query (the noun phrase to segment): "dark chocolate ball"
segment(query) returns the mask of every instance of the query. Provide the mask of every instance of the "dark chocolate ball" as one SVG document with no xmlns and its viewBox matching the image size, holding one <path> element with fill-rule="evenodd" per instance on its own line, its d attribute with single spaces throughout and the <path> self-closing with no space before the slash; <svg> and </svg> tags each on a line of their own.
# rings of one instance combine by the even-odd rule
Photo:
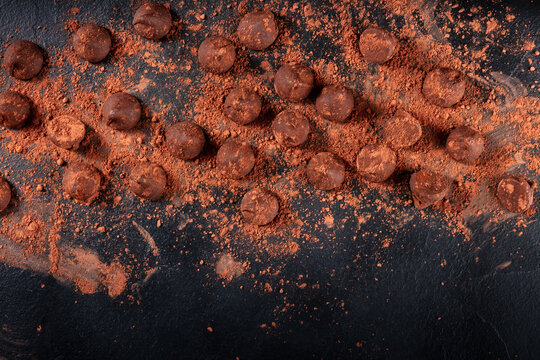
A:
<svg viewBox="0 0 540 360">
<path fill-rule="evenodd" d="M 389 178 L 393 173 L 395 171 L 397 158 L 395 152 L 387 146 L 371 144 L 362 148 L 357 157 L 356 161 L 357 169 L 361 177 L 362 177 L 368 181 L 375 182 L 382 182 Z"/>
<path fill-rule="evenodd" d="M 253 50 L 263 50 L 270 46 L 278 37 L 279 31 L 273 12 L 266 10 L 256 10 L 246 14 L 241 20 L 238 27 L 237 32 L 238 37 L 241 44 Z"/>
<path fill-rule="evenodd" d="M 250 173 L 255 164 L 255 155 L 251 146 L 245 143 L 230 139 L 225 142 L 220 148 L 217 153 L 216 160 L 216 164 L 218 171 L 222 173 L 224 176 L 235 179 L 239 179 L 244 177 Z"/>
<path fill-rule="evenodd" d="M 291 147 L 298 146 L 304 143 L 308 138 L 310 131 L 310 125 L 308 119 L 298 112 L 291 110 L 285 110 L 278 114 L 273 121 L 271 127 L 275 138 L 277 142 L 284 146 Z"/>
<path fill-rule="evenodd" d="M 207 71 L 212 73 L 219 74 L 223 73 L 231 69 L 234 64 L 236 57 L 236 52 L 234 44 L 229 40 L 225 38 L 217 36 L 212 36 L 205 39 L 201 44 L 198 51 L 198 59 L 203 68 Z"/>
<path fill-rule="evenodd" d="M 383 29 L 375 27 L 369 27 L 361 33 L 359 41 L 359 48 L 366 61 L 373 63 L 381 64 L 391 59 L 398 49 L 398 41 L 391 33 Z"/>
<path fill-rule="evenodd" d="M 421 209 L 429 206 L 441 200 L 449 193 L 452 182 L 450 179 L 443 175 L 427 169 L 423 169 L 411 175 L 410 180 L 410 185 L 415 207 Z"/>
<path fill-rule="evenodd" d="M 63 178 L 63 186 L 67 194 L 72 198 L 87 205 L 91 204 L 94 199 L 98 197 L 102 183 L 102 178 L 100 172 L 91 165 L 78 163 L 71 165 L 67 168 Z"/>
<path fill-rule="evenodd" d="M 308 97 L 313 88 L 314 82 L 314 75 L 310 68 L 300 63 L 293 64 L 286 64 L 280 67 L 275 76 L 274 81 L 274 86 L 276 91 L 281 98 L 294 102 L 299 102 Z"/>
<path fill-rule="evenodd" d="M 383 118 L 381 125 L 381 131 L 383 138 L 388 145 L 394 149 L 405 148 L 413 145 L 422 137 L 422 128 L 418 120 L 403 110 L 399 110 L 392 116 Z"/>
<path fill-rule="evenodd" d="M 155 201 L 161 198 L 165 192 L 167 184 L 167 176 L 165 170 L 159 165 L 152 163 L 143 163 L 132 169 L 129 181 L 129 187 L 132 193 L 141 198 L 147 200 Z"/>
<path fill-rule="evenodd" d="M 68 150 L 77 150 L 84 138 L 86 133 L 85 124 L 79 120 L 72 116 L 66 115 L 62 115 L 54 118 L 46 124 L 46 133 L 49 139 L 58 147 Z"/>
<path fill-rule="evenodd" d="M 24 40 L 19 40 L 10 44 L 7 48 L 4 54 L 4 67 L 10 76 L 14 77 L 21 80 L 28 80 L 39 74 L 44 64 L 44 57 L 42 49 L 36 44 L 32 42 Z"/>
<path fill-rule="evenodd" d="M 11 188 L 9 184 L 5 178 L 1 176 L 0 177 L 0 212 L 4 211 L 8 206 L 11 200 Z"/>
<path fill-rule="evenodd" d="M 29 120 L 31 113 L 31 105 L 30 101 L 26 96 L 14 91 L 6 90 L 0 94 L 0 125 L 12 129 L 18 129 L 23 127 Z"/>
<path fill-rule="evenodd" d="M 477 159 L 479 158 L 484 148 L 484 138 L 479 132 L 469 127 L 464 126 L 460 126 L 451 131 L 446 142 L 446 150 L 453 159 L 460 162 L 471 164 Z"/>
<path fill-rule="evenodd" d="M 306 169 L 306 174 L 310 183 L 316 187 L 323 190 L 331 190 L 340 187 L 344 181 L 345 177 L 345 166 L 342 160 L 332 153 L 326 152 L 321 152 L 311 158 Z"/>
<path fill-rule="evenodd" d="M 316 100 L 316 109 L 322 117 L 328 120 L 341 123 L 346 121 L 351 114 L 354 108 L 354 97 L 352 92 L 344 86 L 335 84 L 327 86 L 324 88 Z"/>
<path fill-rule="evenodd" d="M 243 87 L 239 87 L 232 90 L 227 96 L 224 103 L 224 115 L 229 119 L 243 125 L 253 122 L 260 114 L 262 106 L 262 97 L 253 90 Z"/>
<path fill-rule="evenodd" d="M 203 149 L 205 144 L 205 136 L 203 131 L 200 126 L 191 122 L 185 121 L 173 125 L 168 128 L 165 133 L 166 143 L 167 146 L 172 155 L 183 160 L 189 160 L 197 157 Z"/>
<path fill-rule="evenodd" d="M 94 24 L 89 24 L 79 28 L 75 33 L 73 37 L 73 47 L 78 56 L 87 61 L 94 63 L 102 61 L 107 56 L 111 49 L 112 43 L 109 31 L 104 27 Z"/>
<path fill-rule="evenodd" d="M 279 211 L 279 202 L 276 196 L 268 190 L 257 187 L 247 192 L 244 196 L 241 202 L 241 212 L 245 221 L 251 224 L 262 226 L 268 224 L 274 220 Z"/>
<path fill-rule="evenodd" d="M 158 40 L 166 36 L 169 32 L 172 26 L 172 17 L 169 9 L 161 3 L 153 2 L 149 2 L 140 6 L 134 14 L 133 24 L 138 34 L 146 38 L 153 40 Z"/>
<path fill-rule="evenodd" d="M 422 91 L 427 100 L 436 105 L 442 107 L 450 107 L 458 103 L 462 98 L 465 92 L 466 82 L 465 76 L 460 72 L 456 70 L 447 68 L 436 68 L 428 73 L 424 79 Z"/>
<path fill-rule="evenodd" d="M 529 182 L 526 179 L 512 176 L 502 179 L 499 183 L 497 189 L 497 197 L 501 205 L 510 212 L 517 213 L 522 213 L 531 207 L 533 203 L 533 188 Z"/>
<path fill-rule="evenodd" d="M 119 92 L 111 95 L 104 103 L 102 109 L 102 117 L 106 125 L 107 125 L 116 130 L 128 130 L 134 128 L 137 124 L 141 117 L 142 112 L 140 102 L 133 96 L 124 92 Z"/>
</svg>

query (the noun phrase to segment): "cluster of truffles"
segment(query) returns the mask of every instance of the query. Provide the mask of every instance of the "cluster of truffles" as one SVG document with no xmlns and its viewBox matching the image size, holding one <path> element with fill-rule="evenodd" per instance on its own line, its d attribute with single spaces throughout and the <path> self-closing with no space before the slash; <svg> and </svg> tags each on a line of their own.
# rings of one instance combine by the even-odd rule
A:
<svg viewBox="0 0 540 360">
<path fill-rule="evenodd" d="M 394 114 L 382 116 L 377 120 L 382 143 L 370 144 L 361 149 L 356 158 L 356 165 L 359 176 L 369 182 L 385 182 L 396 170 L 399 149 L 411 147 L 421 139 L 423 132 L 420 122 L 405 110 L 398 110 Z M 462 73 L 453 69 L 438 67 L 426 73 L 421 90 L 425 98 L 435 106 L 450 107 L 458 103 L 465 94 L 466 78 Z M 246 14 L 241 20 L 237 29 L 239 43 L 249 49 L 260 51 L 272 46 L 279 34 L 279 28 L 273 12 L 266 10 L 256 10 Z M 310 68 L 300 63 L 282 64 L 274 77 L 275 92 L 284 100 L 296 103 L 304 101 L 311 93 L 315 84 L 315 76 Z M 8 74 L 20 80 L 28 80 L 38 75 L 44 65 L 44 52 L 38 45 L 27 41 L 16 41 L 9 45 L 4 54 L 4 67 Z M 206 140 L 203 129 L 192 122 L 186 121 L 169 126 L 165 132 L 165 144 L 172 155 L 183 160 L 191 160 L 199 156 L 204 149 Z M 69 197 L 88 205 L 98 196 L 103 184 L 101 173 L 91 165 L 79 163 L 69 165 L 64 175 L 63 186 Z M 241 141 L 229 139 L 217 150 L 216 167 L 218 172 L 229 178 L 240 179 L 248 175 L 255 166 L 256 156 L 251 146 Z M 124 91 L 111 95 L 102 106 L 102 123 L 116 130 L 125 131 L 136 127 L 141 118 L 142 109 L 138 99 Z M 315 101 L 315 107 L 321 118 L 338 123 L 348 122 L 355 108 L 355 97 L 351 90 L 340 84 L 326 84 Z M 332 152 L 320 152 L 311 158 L 306 167 L 306 178 L 315 187 L 324 190 L 337 189 L 344 183 L 346 176 L 345 162 Z M 421 169 L 411 175 L 409 183 L 415 206 L 422 209 L 441 200 L 451 191 L 452 179 L 428 169 Z M 90 62 L 100 62 L 108 56 L 112 45 L 111 35 L 107 29 L 95 24 L 88 24 L 78 29 L 72 40 L 73 48 L 80 58 Z M 214 74 L 224 74 L 233 67 L 236 59 L 236 47 L 232 41 L 220 36 L 209 36 L 198 47 L 198 61 L 204 69 Z M 288 109 L 281 112 L 272 120 L 271 129 L 277 143 L 285 147 L 297 147 L 307 142 L 310 134 L 310 120 L 300 112 Z M 148 200 L 158 200 L 165 194 L 168 176 L 160 165 L 144 162 L 130 171 L 129 188 L 138 197 Z M 140 6 L 134 15 L 133 26 L 139 35 L 156 41 L 166 36 L 173 25 L 170 10 L 162 4 L 150 2 Z M 226 118 L 242 125 L 250 124 L 260 116 L 263 100 L 256 91 L 239 86 L 228 94 L 223 105 L 223 112 Z M 257 225 L 265 225 L 273 221 L 279 212 L 279 199 L 267 189 L 256 187 L 246 193 L 241 202 L 240 210 L 246 222 Z M 451 131 L 446 140 L 446 151 L 455 161 L 472 165 L 484 152 L 484 136 L 470 127 L 460 126 Z M 368 27 L 359 37 L 359 49 L 366 62 L 382 64 L 391 59 L 399 48 L 399 41 L 388 31 L 375 27 Z M 60 114 L 45 124 L 46 135 L 54 145 L 67 150 L 77 150 L 87 134 L 85 124 L 73 116 Z M 511 212 L 520 213 L 528 209 L 533 203 L 533 186 L 527 180 L 515 177 L 506 177 L 499 182 L 496 194 L 502 206 Z M 25 95 L 9 90 L 0 94 L 0 124 L 11 129 L 21 129 L 31 118 L 32 103 Z M 0 176 L 0 212 L 10 204 L 11 188 L 6 180 Z"/>
</svg>

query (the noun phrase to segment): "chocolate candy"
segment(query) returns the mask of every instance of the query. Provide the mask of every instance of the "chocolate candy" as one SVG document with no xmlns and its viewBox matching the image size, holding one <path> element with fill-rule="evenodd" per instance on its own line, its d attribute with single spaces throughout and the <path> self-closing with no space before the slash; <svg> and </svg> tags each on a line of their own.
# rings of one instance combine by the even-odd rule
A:
<svg viewBox="0 0 540 360">
<path fill-rule="evenodd" d="M 165 192 L 167 181 L 167 176 L 165 170 L 159 165 L 152 163 L 145 163 L 139 165 L 132 169 L 129 181 L 129 187 L 132 193 L 141 198 L 147 200 L 155 201 L 161 198 Z"/>
<path fill-rule="evenodd" d="M 102 117 L 106 125 L 107 125 L 116 130 L 128 130 L 134 128 L 137 124 L 141 117 L 141 106 L 136 97 L 124 92 L 119 92 L 111 95 L 104 103 L 102 109 Z"/>
<path fill-rule="evenodd" d="M 87 61 L 94 63 L 102 61 L 108 54 L 110 52 L 112 43 L 109 31 L 103 27 L 95 24 L 89 24 L 79 28 L 73 36 L 73 47 L 78 56 Z"/>
<path fill-rule="evenodd" d="M 30 101 L 26 96 L 14 91 L 6 90 L 0 94 L 0 125 L 13 129 L 18 129 L 23 127 L 29 120 L 31 113 L 31 106 Z"/>
<path fill-rule="evenodd" d="M 138 34 L 146 38 L 153 40 L 158 40 L 166 36 L 169 32 L 172 26 L 172 17 L 169 9 L 161 3 L 149 2 L 140 6 L 134 14 L 133 24 Z"/>
<path fill-rule="evenodd" d="M 354 97 L 351 91 L 343 86 L 335 84 L 335 85 L 326 86 L 322 91 L 316 100 L 316 109 L 322 117 L 328 120 L 341 123 L 346 121 L 351 114 L 354 108 Z"/>
<path fill-rule="evenodd" d="M 464 75 L 459 71 L 447 68 L 436 68 L 428 73 L 424 79 L 422 91 L 427 100 L 436 105 L 442 107 L 451 107 L 460 101 L 463 96 L 465 91 L 466 81 Z"/>
<path fill-rule="evenodd" d="M 62 115 L 54 118 L 46 124 L 46 133 L 49 139 L 58 147 L 68 150 L 75 150 L 79 148 L 80 144 L 85 137 L 86 131 L 84 123 L 73 117 L 68 115 Z"/>
<path fill-rule="evenodd" d="M 263 50 L 270 46 L 277 38 L 279 31 L 274 14 L 268 10 L 256 10 L 246 14 L 241 20 L 237 29 L 237 34 L 241 44 L 253 50 Z"/>
<path fill-rule="evenodd" d="M 306 169 L 306 174 L 309 182 L 316 187 L 323 190 L 330 190 L 341 186 L 345 178 L 345 166 L 342 160 L 332 153 L 326 152 L 321 152 L 311 158 Z"/>
<path fill-rule="evenodd" d="M 216 164 L 218 171 L 222 173 L 224 176 L 235 179 L 239 179 L 244 177 L 250 173 L 255 164 L 255 155 L 250 145 L 230 139 L 225 142 L 220 148 L 217 153 L 216 160 Z"/>
<path fill-rule="evenodd" d="M 91 204 L 94 199 L 98 197 L 102 183 L 101 173 L 91 165 L 77 163 L 69 166 L 64 174 L 63 181 L 63 186 L 67 194 L 72 198 L 87 205 Z"/>
<path fill-rule="evenodd" d="M 375 182 L 383 182 L 391 176 L 395 170 L 396 166 L 396 155 L 394 151 L 386 146 L 382 145 L 377 145 L 371 144 L 362 148 L 357 157 L 356 161 L 357 169 L 360 175 L 361 176 L 368 181 Z"/>
<path fill-rule="evenodd" d="M 271 127 L 275 138 L 277 142 L 284 146 L 291 147 L 297 146 L 303 144 L 308 138 L 310 131 L 310 125 L 308 119 L 298 112 L 290 110 L 285 110 L 278 114 L 273 121 Z"/>
<path fill-rule="evenodd" d="M 254 91 L 244 87 L 238 87 L 230 92 L 226 98 L 224 104 L 224 115 L 229 119 L 243 125 L 253 122 L 260 114 L 262 106 L 262 97 Z"/>
<path fill-rule="evenodd" d="M 366 61 L 373 63 L 381 64 L 391 59 L 397 50 L 398 48 L 398 41 L 391 33 L 383 29 L 373 27 L 369 27 L 360 35 L 359 44 L 360 50 Z"/>
<path fill-rule="evenodd" d="M 510 212 L 517 213 L 522 213 L 531 207 L 533 203 L 533 188 L 529 182 L 526 179 L 512 176 L 502 179 L 499 183 L 497 189 L 497 197 L 501 205 Z"/>
<path fill-rule="evenodd" d="M 203 68 L 207 71 L 212 73 L 219 74 L 223 73 L 232 68 L 236 58 L 236 53 L 234 45 L 230 40 L 217 36 L 211 36 L 204 40 L 201 44 L 198 51 L 198 59 Z"/>
<path fill-rule="evenodd" d="M 460 162 L 471 164 L 477 159 L 479 158 L 484 148 L 484 138 L 479 132 L 469 127 L 461 126 L 454 129 L 449 135 L 446 142 L 446 150 L 453 159 Z"/>
<path fill-rule="evenodd" d="M 205 136 L 201 127 L 194 123 L 186 121 L 172 125 L 165 132 L 166 144 L 172 155 L 183 160 L 189 160 L 197 157 L 203 149 L 205 144 Z"/>
<path fill-rule="evenodd" d="M 11 188 L 9 184 L 5 178 L 1 176 L 0 177 L 0 212 L 4 211 L 8 206 L 11 200 Z"/>
<path fill-rule="evenodd" d="M 44 64 L 44 57 L 42 49 L 37 44 L 24 40 L 19 40 L 10 44 L 7 48 L 4 54 L 4 66 L 9 75 L 21 80 L 28 80 L 36 76 L 41 70 Z"/>
<path fill-rule="evenodd" d="M 272 222 L 279 212 L 279 203 L 277 197 L 268 190 L 257 187 L 247 192 L 242 199 L 240 208 L 245 221 L 251 224 L 262 226 Z"/>
<path fill-rule="evenodd" d="M 452 183 L 450 179 L 445 176 L 430 170 L 423 169 L 412 174 L 410 178 L 410 185 L 415 207 L 421 209 L 427 207 L 444 198 L 449 192 Z"/>
<path fill-rule="evenodd" d="M 281 98 L 294 102 L 299 102 L 308 97 L 313 88 L 314 82 L 314 75 L 310 68 L 302 64 L 297 63 L 293 64 L 286 64 L 280 67 L 275 76 L 274 81 L 274 86 L 276 91 Z"/>
<path fill-rule="evenodd" d="M 386 143 L 391 147 L 395 149 L 410 147 L 416 143 L 422 136 L 422 128 L 417 119 L 416 119 L 408 113 L 402 110 L 398 110 L 393 116 L 383 118 L 381 125 L 381 133 Z"/>
</svg>

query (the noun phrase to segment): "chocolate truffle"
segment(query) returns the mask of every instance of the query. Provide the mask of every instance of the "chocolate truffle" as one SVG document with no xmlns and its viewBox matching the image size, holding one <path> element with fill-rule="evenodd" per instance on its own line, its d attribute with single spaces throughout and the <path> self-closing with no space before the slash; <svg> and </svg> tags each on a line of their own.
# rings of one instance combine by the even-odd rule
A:
<svg viewBox="0 0 540 360">
<path fill-rule="evenodd" d="M 279 210 L 279 203 L 277 197 L 268 190 L 256 187 L 245 194 L 241 202 L 241 212 L 245 221 L 252 224 L 261 226 L 272 222 L 277 215 Z"/>
<path fill-rule="evenodd" d="M 361 33 L 359 41 L 359 48 L 366 61 L 373 63 L 381 64 L 391 59 L 397 50 L 398 48 L 398 41 L 391 33 L 383 29 L 374 27 L 369 27 Z"/>
<path fill-rule="evenodd" d="M 525 179 L 511 176 L 503 179 L 499 182 L 497 189 L 497 197 L 501 205 L 510 212 L 517 213 L 522 213 L 531 207 L 533 203 L 533 188 L 529 182 Z"/>
<path fill-rule="evenodd" d="M 183 160 L 189 160 L 197 157 L 203 149 L 205 144 L 205 136 L 203 131 L 200 126 L 191 122 L 185 121 L 173 125 L 168 128 L 165 133 L 166 143 L 167 146 L 172 155 Z"/>
<path fill-rule="evenodd" d="M 1 176 L 0 177 L 0 212 L 4 211 L 8 206 L 11 200 L 11 188 L 9 184 L 6 179 Z"/>
<path fill-rule="evenodd" d="M 328 120 L 336 122 L 345 122 L 351 114 L 354 108 L 354 97 L 351 91 L 343 86 L 339 85 L 331 85 L 324 88 L 316 100 L 316 109 L 322 117 Z"/>
<path fill-rule="evenodd" d="M 87 61 L 94 63 L 102 61 L 107 56 L 111 49 L 111 37 L 109 31 L 103 27 L 95 24 L 89 24 L 79 28 L 75 33 L 73 37 L 73 47 L 78 56 Z"/>
<path fill-rule="evenodd" d="M 260 114 L 262 106 L 262 97 L 254 91 L 244 87 L 238 87 L 230 92 L 227 96 L 224 103 L 224 115 L 229 119 L 239 124 L 245 125 L 254 121 Z"/>
<path fill-rule="evenodd" d="M 98 197 L 102 182 L 102 180 L 100 172 L 92 166 L 78 163 L 71 165 L 67 168 L 63 178 L 63 186 L 67 194 L 72 198 L 88 205 L 91 204 L 94 199 Z"/>
<path fill-rule="evenodd" d="M 332 153 L 326 152 L 321 152 L 311 158 L 306 169 L 306 174 L 310 183 L 316 187 L 323 190 L 330 190 L 341 186 L 345 178 L 345 166 L 342 160 Z"/>
<path fill-rule="evenodd" d="M 356 161 L 357 169 L 360 175 L 361 176 L 368 181 L 375 182 L 382 182 L 389 178 L 393 173 L 396 167 L 396 155 L 394 151 L 386 146 L 382 145 L 377 145 L 371 144 L 362 148 L 357 157 Z"/>
<path fill-rule="evenodd" d="M 85 136 L 86 132 L 84 123 L 73 117 L 68 115 L 62 115 L 54 118 L 46 124 L 46 133 L 50 140 L 58 147 L 68 150 L 74 150 L 78 149 Z"/>
<path fill-rule="evenodd" d="M 449 192 L 452 183 L 450 179 L 443 175 L 430 170 L 423 169 L 411 175 L 410 180 L 410 185 L 415 207 L 421 209 L 427 207 L 444 198 Z"/>
<path fill-rule="evenodd" d="M 129 186 L 132 193 L 141 198 L 147 200 L 155 201 L 161 198 L 165 192 L 167 181 L 167 177 L 166 173 L 162 167 L 153 163 L 143 163 L 132 169 L 129 181 Z"/>
<path fill-rule="evenodd" d="M 279 33 L 278 25 L 277 25 L 274 14 L 268 10 L 256 10 L 246 14 L 241 20 L 237 29 L 237 34 L 241 44 L 253 50 L 263 50 L 270 46 L 277 38 Z"/>
<path fill-rule="evenodd" d="M 255 155 L 250 145 L 230 139 L 225 142 L 220 148 L 217 153 L 216 160 L 216 164 L 217 168 L 224 176 L 235 179 L 239 179 L 244 177 L 250 173 L 255 164 Z"/>
<path fill-rule="evenodd" d="M 383 138 L 388 145 L 393 148 L 396 149 L 409 147 L 415 144 L 422 136 L 422 128 L 418 120 L 403 110 L 399 110 L 392 116 L 383 118 L 381 125 L 381 131 Z"/>
<path fill-rule="evenodd" d="M 442 107 L 451 107 L 460 101 L 463 96 L 465 91 L 466 81 L 464 75 L 460 72 L 456 70 L 447 68 L 436 68 L 428 73 L 424 79 L 422 91 L 427 100 L 436 105 Z"/>
<path fill-rule="evenodd" d="M 28 80 L 36 76 L 42 69 L 44 62 L 43 50 L 37 44 L 24 40 L 19 40 L 10 44 L 7 48 L 4 54 L 4 66 L 9 75 L 21 80 Z"/>
<path fill-rule="evenodd" d="M 153 40 L 158 40 L 166 36 L 169 32 L 172 26 L 172 17 L 169 9 L 161 3 L 153 2 L 149 2 L 140 6 L 134 14 L 133 24 L 137 33 L 143 37 Z"/>
<path fill-rule="evenodd" d="M 314 82 L 314 75 L 310 68 L 302 64 L 296 63 L 294 64 L 286 64 L 280 67 L 280 68 L 275 75 L 274 82 L 274 86 L 276 91 L 281 98 L 294 102 L 299 102 L 308 97 L 313 88 Z"/>
<path fill-rule="evenodd" d="M 297 146 L 303 144 L 308 138 L 310 131 L 310 125 L 308 119 L 298 112 L 290 110 L 285 110 L 278 114 L 273 121 L 271 127 L 275 138 L 277 142 L 284 146 L 291 147 Z"/>
<path fill-rule="evenodd" d="M 484 148 L 484 138 L 479 132 L 469 127 L 461 126 L 454 129 L 449 135 L 446 142 L 446 150 L 453 159 L 460 162 L 471 164 L 477 159 L 479 158 Z"/>
<path fill-rule="evenodd" d="M 207 71 L 212 73 L 219 74 L 223 73 L 232 68 L 236 58 L 236 53 L 235 48 L 232 42 L 225 38 L 217 36 L 212 36 L 205 39 L 201 44 L 198 51 L 198 59 L 203 68 Z"/>
<path fill-rule="evenodd" d="M 0 94 L 0 125 L 12 129 L 18 129 L 23 127 L 28 121 L 31 114 L 31 106 L 30 101 L 26 96 L 14 91 L 6 90 Z"/>
<path fill-rule="evenodd" d="M 104 103 L 102 109 L 102 117 L 105 122 L 105 124 L 116 130 L 128 130 L 134 128 L 137 124 L 141 117 L 141 106 L 136 97 L 124 92 L 119 92 L 111 95 Z"/>
</svg>

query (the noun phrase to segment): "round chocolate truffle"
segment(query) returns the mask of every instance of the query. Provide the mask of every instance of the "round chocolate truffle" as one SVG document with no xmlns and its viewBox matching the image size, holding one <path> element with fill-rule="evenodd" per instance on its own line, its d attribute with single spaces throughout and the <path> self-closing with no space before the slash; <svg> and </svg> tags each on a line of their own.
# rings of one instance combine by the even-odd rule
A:
<svg viewBox="0 0 540 360">
<path fill-rule="evenodd" d="M 247 192 L 244 196 L 241 202 L 241 212 L 246 222 L 256 225 L 262 226 L 272 222 L 277 215 L 279 210 L 279 203 L 277 197 L 268 190 L 257 187 Z"/>
<path fill-rule="evenodd" d="M 73 117 L 68 115 L 62 115 L 54 118 L 46 124 L 46 133 L 50 140 L 58 147 L 68 150 L 74 150 L 78 149 L 85 136 L 86 132 L 84 123 Z"/>
<path fill-rule="evenodd" d="M 415 207 L 421 209 L 427 207 L 444 198 L 449 192 L 452 183 L 450 179 L 443 175 L 430 170 L 423 169 L 411 175 L 410 180 L 410 185 Z"/>
<path fill-rule="evenodd" d="M 230 92 L 227 96 L 224 103 L 224 115 L 229 119 L 243 125 L 253 122 L 260 114 L 262 106 L 262 97 L 254 91 L 244 87 L 238 87 Z"/>
<path fill-rule="evenodd" d="M 72 198 L 88 205 L 91 204 L 94 199 L 98 197 L 102 183 L 101 182 L 102 180 L 100 172 L 92 166 L 78 163 L 69 166 L 64 174 L 63 181 L 63 186 L 67 194 Z"/>
<path fill-rule="evenodd" d="M 403 110 L 398 110 L 393 116 L 384 118 L 381 124 L 381 133 L 386 143 L 391 147 L 395 149 L 410 147 L 416 143 L 422 136 L 422 128 L 418 120 Z"/>
<path fill-rule="evenodd" d="M 466 83 L 465 76 L 460 72 L 456 70 L 447 68 L 436 68 L 428 73 L 424 79 L 422 91 L 427 100 L 436 105 L 442 107 L 451 107 L 460 101 L 465 92 Z"/>
<path fill-rule="evenodd" d="M 167 146 L 172 155 L 183 160 L 188 160 L 196 158 L 200 154 L 204 147 L 205 143 L 205 136 L 201 127 L 194 123 L 188 121 L 184 121 L 173 125 L 168 128 L 165 133 L 166 143 Z"/>
<path fill-rule="evenodd" d="M 78 56 L 87 61 L 94 63 L 102 61 L 107 56 L 111 49 L 111 37 L 109 31 L 103 27 L 95 24 L 89 24 L 79 28 L 75 33 L 73 37 L 73 47 Z"/>
<path fill-rule="evenodd" d="M 31 114 L 31 106 L 30 101 L 26 96 L 14 91 L 6 90 L 0 94 L 0 125 L 12 129 L 18 129 L 23 127 L 28 121 Z"/>
<path fill-rule="evenodd" d="M 369 27 L 361 33 L 359 41 L 359 48 L 366 61 L 373 63 L 381 64 L 391 59 L 397 50 L 398 48 L 398 41 L 391 33 L 383 29 L 375 27 Z"/>
<path fill-rule="evenodd" d="M 133 24 L 137 33 L 143 37 L 153 40 L 158 40 L 166 36 L 169 32 L 172 26 L 172 17 L 169 9 L 161 3 L 153 2 L 149 2 L 140 6 L 134 14 Z"/>
<path fill-rule="evenodd" d="M 9 184 L 5 178 L 1 176 L 0 177 L 0 212 L 4 211 L 8 206 L 11 200 L 11 188 Z"/>
<path fill-rule="evenodd" d="M 522 213 L 531 207 L 533 203 L 533 188 L 529 182 L 526 179 L 512 176 L 502 179 L 499 183 L 497 189 L 497 197 L 501 205 L 510 212 L 517 213 Z"/>
<path fill-rule="evenodd" d="M 242 45 L 254 50 L 263 50 L 270 46 L 277 38 L 279 33 L 278 25 L 277 25 L 274 14 L 268 10 L 256 10 L 246 14 L 241 20 L 237 29 L 237 34 Z"/>
<path fill-rule="evenodd" d="M 119 92 L 111 95 L 104 103 L 102 109 L 102 117 L 106 124 L 112 128 L 118 130 L 128 130 L 134 128 L 137 124 L 141 117 L 141 111 L 142 113 L 140 102 L 133 96 L 124 92 Z"/>
<path fill-rule="evenodd" d="M 342 160 L 332 153 L 326 152 L 321 152 L 311 158 L 306 169 L 306 174 L 310 183 L 316 187 L 323 190 L 330 190 L 341 186 L 345 178 L 345 166 Z"/>
<path fill-rule="evenodd" d="M 291 147 L 298 146 L 304 143 L 308 138 L 310 131 L 310 125 L 308 119 L 298 112 L 290 110 L 285 110 L 278 114 L 273 121 L 271 127 L 275 138 L 277 142 L 284 146 Z"/>
<path fill-rule="evenodd" d="M 132 169 L 129 181 L 129 186 L 132 193 L 141 198 L 147 200 L 155 201 L 159 199 L 164 195 L 167 183 L 167 176 L 165 170 L 159 165 L 152 163 L 144 163 Z"/>
<path fill-rule="evenodd" d="M 235 179 L 239 179 L 244 177 L 250 173 L 255 164 L 255 156 L 253 150 L 250 145 L 230 139 L 226 141 L 220 148 L 217 153 L 216 162 L 217 169 L 225 176 Z"/>
<path fill-rule="evenodd" d="M 451 131 L 446 142 L 446 150 L 453 159 L 460 162 L 471 164 L 477 159 L 479 158 L 484 148 L 484 138 L 479 132 L 469 127 L 464 126 L 460 126 Z"/>
<path fill-rule="evenodd" d="M 371 144 L 362 148 L 357 157 L 356 162 L 358 172 L 362 177 L 368 181 L 375 182 L 382 182 L 389 178 L 393 173 L 395 171 L 397 158 L 395 152 L 386 146 L 382 145 L 377 145 Z"/>
<path fill-rule="evenodd" d="M 236 57 L 236 53 L 234 45 L 231 41 L 225 38 L 217 36 L 212 36 L 205 39 L 201 44 L 198 51 L 198 59 L 203 68 L 207 71 L 212 73 L 219 74 L 223 73 L 231 69 L 234 64 Z"/>
<path fill-rule="evenodd" d="M 275 75 L 274 82 L 274 86 L 276 91 L 281 98 L 294 102 L 299 102 L 308 97 L 313 88 L 314 82 L 314 75 L 310 68 L 302 64 L 296 63 L 294 64 L 286 64 L 280 67 L 280 68 Z"/>
<path fill-rule="evenodd" d="M 4 66 L 9 75 L 21 80 L 28 80 L 36 76 L 42 69 L 44 62 L 43 50 L 37 44 L 24 40 L 19 40 L 10 44 L 7 48 L 4 54 Z"/>
<path fill-rule="evenodd" d="M 331 85 L 324 88 L 316 100 L 316 109 L 322 117 L 328 120 L 341 123 L 346 121 L 351 114 L 354 108 L 354 97 L 351 91 L 343 86 L 339 85 Z"/>
</svg>

